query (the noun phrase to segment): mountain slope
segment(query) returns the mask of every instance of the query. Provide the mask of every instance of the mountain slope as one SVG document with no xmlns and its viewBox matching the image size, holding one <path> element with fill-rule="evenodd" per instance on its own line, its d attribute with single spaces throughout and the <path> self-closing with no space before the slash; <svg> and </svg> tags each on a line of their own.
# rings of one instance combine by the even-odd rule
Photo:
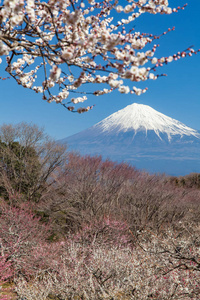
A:
<svg viewBox="0 0 200 300">
<path fill-rule="evenodd" d="M 174 119 L 170 118 L 148 106 L 134 103 L 115 113 L 88 129 L 60 141 L 63 143 L 67 143 L 70 150 L 74 150 L 78 151 L 82 154 L 92 154 L 90 155 L 100 154 L 105 158 L 109 158 L 113 160 L 130 162 L 139 168 L 145 169 L 151 172 L 165 172 L 172 175 L 181 175 L 193 172 L 200 172 L 200 134 L 195 130 Z"/>
<path fill-rule="evenodd" d="M 184 125 L 184 124 L 161 113 L 146 105 L 138 104 L 134 103 L 108 117 L 94 126 L 94 130 L 96 128 L 101 130 L 104 132 L 108 132 L 110 133 L 114 131 L 115 133 L 131 131 L 135 131 L 135 135 L 139 131 L 154 131 L 160 139 L 160 133 L 166 133 L 170 142 L 172 136 L 176 135 L 185 136 L 183 135 L 189 136 L 200 137 L 197 131 Z"/>
</svg>

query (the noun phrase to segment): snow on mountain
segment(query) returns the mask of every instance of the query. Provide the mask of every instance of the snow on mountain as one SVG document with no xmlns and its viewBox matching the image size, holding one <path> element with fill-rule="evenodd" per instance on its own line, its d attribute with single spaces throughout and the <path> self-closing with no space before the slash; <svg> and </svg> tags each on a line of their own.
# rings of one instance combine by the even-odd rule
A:
<svg viewBox="0 0 200 300">
<path fill-rule="evenodd" d="M 160 133 L 166 133 L 170 142 L 172 136 L 176 135 L 185 136 L 183 135 L 189 136 L 193 136 L 198 138 L 200 137 L 199 133 L 195 130 L 174 119 L 171 118 L 155 110 L 149 106 L 140 104 L 133 103 L 135 104 L 130 105 L 119 111 L 111 115 L 102 121 L 98 123 L 94 126 L 94 130 L 96 127 L 104 132 L 110 132 L 114 131 L 117 133 L 121 132 L 126 132 L 131 130 L 135 131 L 135 135 L 139 131 L 144 131 L 147 133 L 148 130 L 153 130 L 161 140 Z"/>
<path fill-rule="evenodd" d="M 93 155 L 102 155 L 103 158 L 108 158 L 115 161 L 125 161 L 130 163 L 140 169 L 145 169 L 150 172 L 164 172 L 171 175 L 182 175 L 194 172 L 200 173 L 200 134 L 195 130 L 187 126 L 182 123 L 163 114 L 146 105 L 138 104 L 134 103 L 113 114 L 91 127 L 81 132 L 59 141 L 67 145 L 69 150 L 74 150 L 79 152 L 84 155 L 86 154 Z"/>
</svg>

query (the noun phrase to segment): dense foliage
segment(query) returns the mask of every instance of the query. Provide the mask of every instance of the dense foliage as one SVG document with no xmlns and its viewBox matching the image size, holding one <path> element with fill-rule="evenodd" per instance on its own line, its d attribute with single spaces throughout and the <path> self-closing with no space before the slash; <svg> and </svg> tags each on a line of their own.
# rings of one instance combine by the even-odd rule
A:
<svg viewBox="0 0 200 300">
<path fill-rule="evenodd" d="M 39 175 L 40 169 L 40 163 L 39 158 L 34 148 L 30 147 L 25 147 L 19 144 L 19 142 L 10 142 L 8 145 L 4 142 L 0 142 L 0 162 L 1 160 L 0 167 L 1 177 L 3 182 L 0 188 L 0 193 L 3 197 L 8 199 L 8 191 L 6 188 L 4 179 L 6 178 L 9 183 L 11 188 L 27 196 L 30 192 L 30 190 L 34 185 Z"/>
<path fill-rule="evenodd" d="M 26 123 L 20 123 L 16 125 L 4 125 L 0 127 L 0 195 L 6 199 L 12 201 L 12 196 L 16 197 L 16 194 L 20 194 L 21 199 L 24 194 L 24 200 L 38 201 L 41 196 L 41 194 L 47 187 L 51 183 L 49 179 L 51 174 L 65 159 L 65 147 L 58 144 L 51 140 L 45 135 L 43 130 L 34 125 L 30 125 Z"/>
</svg>

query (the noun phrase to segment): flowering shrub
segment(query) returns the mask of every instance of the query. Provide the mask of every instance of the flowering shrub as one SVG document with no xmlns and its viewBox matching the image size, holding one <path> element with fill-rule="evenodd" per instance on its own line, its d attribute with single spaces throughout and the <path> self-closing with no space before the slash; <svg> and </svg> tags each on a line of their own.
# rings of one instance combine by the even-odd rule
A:
<svg viewBox="0 0 200 300">
<path fill-rule="evenodd" d="M 117 220 L 113 220 L 113 219 L 108 217 L 100 221 L 95 220 L 89 224 L 82 224 L 82 229 L 75 234 L 74 233 L 73 240 L 77 243 L 82 244 L 87 246 L 88 245 L 101 245 L 103 244 L 107 246 L 107 247 L 111 246 L 120 247 L 129 245 L 131 242 L 132 238 L 130 234 L 129 229 L 126 223 Z"/>
<path fill-rule="evenodd" d="M 56 268 L 59 262 L 55 260 L 55 255 L 59 250 L 58 244 L 51 245 L 46 241 L 51 232 L 49 225 L 41 224 L 39 220 L 31 211 L 27 206 L 23 206 L 20 208 L 11 207 L 2 201 L 0 209 L 0 251 L 1 257 L 6 265 L 4 265 L 4 270 L 6 267 L 6 278 L 2 269 L 2 275 L 5 279 L 14 279 L 20 275 L 24 276 L 27 281 L 29 277 L 42 272 Z"/>
<path fill-rule="evenodd" d="M 148 230 L 141 231 L 137 237 L 133 237 L 133 244 L 123 243 L 119 240 L 113 243 L 107 242 L 105 233 L 105 241 L 98 242 L 98 238 L 91 238 L 90 234 L 91 230 L 83 229 L 83 235 L 84 239 L 80 239 L 81 231 L 78 235 L 69 235 L 67 240 L 62 242 L 63 251 L 62 258 L 62 263 L 58 273 L 53 273 L 40 278 L 34 277 L 30 284 L 26 282 L 23 278 L 18 280 L 16 284 L 16 290 L 20 297 L 26 296 L 27 299 L 44 299 L 50 294 L 55 297 L 59 295 L 60 299 L 149 299 L 182 299 L 187 300 L 191 299 L 198 300 L 200 289 L 199 264 L 199 228 L 195 228 L 187 237 L 176 234 L 170 228 L 162 235 L 158 235 Z M 120 223 L 111 220 L 112 226 L 116 223 L 116 231 Z M 115 240 L 115 232 L 113 232 L 113 237 Z M 90 244 L 87 241 L 92 240 Z"/>
<path fill-rule="evenodd" d="M 178 11 L 186 6 L 174 8 L 170 8 L 168 0 L 149 0 L 123 1 L 107 0 L 95 2 L 95 0 L 82 1 L 68 0 L 51 0 L 47 1 L 23 0 L 3 0 L 0 12 L 0 56 L 6 57 L 6 70 L 10 76 L 16 80 L 18 84 L 23 86 L 43 95 L 43 99 L 49 102 L 54 101 L 63 105 L 70 111 L 76 110 L 74 104 L 85 102 L 89 93 L 97 96 L 106 94 L 116 90 L 123 94 L 131 93 L 136 95 L 140 95 L 146 92 L 147 88 L 141 89 L 135 86 L 135 82 L 150 80 L 154 80 L 166 74 L 156 74 L 157 68 L 184 57 L 193 55 L 198 52 L 191 48 L 165 57 L 155 57 L 158 44 L 150 45 L 158 39 L 175 28 L 169 29 L 158 36 L 134 31 L 132 23 L 145 13 L 169 15 Z M 80 113 L 90 110 L 93 106 L 87 106 L 76 109 Z M 101 84 L 101 88 L 95 91 L 89 88 L 91 84 Z M 77 92 L 85 95 L 77 97 L 70 96 Z M 131 89 L 127 84 L 127 79 L 134 83 Z M 86 84 L 88 87 L 86 93 L 83 88 Z M 118 20 L 119 13 L 121 21 Z"/>
<path fill-rule="evenodd" d="M 5 256 L 3 252 L 0 257 L 0 282 L 7 280 L 11 275 L 12 277 L 12 272 L 11 265 L 9 261 L 7 261 L 8 257 L 6 254 Z"/>
<path fill-rule="evenodd" d="M 12 299 L 9 297 L 5 295 L 9 293 L 10 293 L 11 289 L 8 285 L 8 287 L 5 287 L 9 278 L 13 276 L 13 271 L 11 265 L 10 261 L 9 263 L 9 259 L 8 255 L 5 254 L 4 251 L 1 251 L 0 258 L 0 300 L 7 300 Z M 2 248 L 2 245 L 1 246 Z"/>
</svg>

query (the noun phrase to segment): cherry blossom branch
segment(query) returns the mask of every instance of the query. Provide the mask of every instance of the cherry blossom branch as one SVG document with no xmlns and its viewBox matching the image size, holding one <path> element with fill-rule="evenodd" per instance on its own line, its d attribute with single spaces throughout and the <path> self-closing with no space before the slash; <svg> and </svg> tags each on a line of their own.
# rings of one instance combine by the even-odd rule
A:
<svg viewBox="0 0 200 300">
<path fill-rule="evenodd" d="M 80 90 L 83 85 L 88 84 L 88 93 L 97 96 L 107 94 L 115 90 L 126 94 L 130 93 L 139 95 L 147 91 L 147 89 L 140 89 L 134 86 L 130 89 L 130 83 L 125 86 L 125 82 L 136 82 L 157 79 L 165 74 L 155 75 L 149 72 L 182 57 L 190 56 L 199 52 L 190 47 L 186 50 L 166 57 L 156 58 L 155 53 L 158 45 L 154 45 L 152 49 L 144 51 L 144 47 L 175 29 L 169 29 L 159 35 L 136 32 L 131 23 L 136 21 L 141 15 L 145 13 L 169 15 L 185 8 L 186 4 L 181 7 L 170 8 L 167 0 L 160 0 L 152 1 L 148 0 L 128 1 L 126 6 L 123 1 L 105 0 L 97 3 L 93 0 L 90 0 L 86 3 L 82 1 L 76 1 L 77 7 L 73 0 L 63 1 L 50 0 L 46 2 L 30 0 L 29 1 L 19 0 L 10 1 L 4 0 L 0 10 L 0 56 L 5 57 L 7 64 L 6 70 L 17 83 L 38 93 L 42 93 L 44 101 L 60 103 L 65 107 L 71 103 L 76 104 L 87 101 L 87 97 L 70 98 L 71 93 L 84 93 Z M 108 89 L 102 88 L 90 93 L 90 84 L 108 84 Z M 89 106 L 75 110 L 74 106 L 69 106 L 69 110 L 81 113 L 89 110 L 94 106 Z M 121 21 L 115 21 L 117 14 L 121 14 Z M 40 71 L 43 66 L 43 75 Z M 149 67 L 152 62 L 153 67 Z"/>
</svg>

